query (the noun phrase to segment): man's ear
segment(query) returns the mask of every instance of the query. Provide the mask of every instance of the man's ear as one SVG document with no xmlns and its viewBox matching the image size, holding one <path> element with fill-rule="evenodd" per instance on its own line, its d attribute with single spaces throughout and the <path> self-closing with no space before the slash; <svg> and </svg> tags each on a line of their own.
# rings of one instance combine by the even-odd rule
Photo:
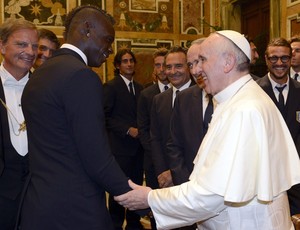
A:
<svg viewBox="0 0 300 230">
<path fill-rule="evenodd" d="M 0 40 L 0 48 L 1 54 L 5 54 L 6 50 L 2 40 Z"/>
<path fill-rule="evenodd" d="M 234 53 L 227 53 L 225 57 L 225 59 L 224 72 L 227 73 L 231 71 L 235 66 L 236 64 L 236 60 L 237 62 L 235 55 L 232 54 Z"/>
</svg>

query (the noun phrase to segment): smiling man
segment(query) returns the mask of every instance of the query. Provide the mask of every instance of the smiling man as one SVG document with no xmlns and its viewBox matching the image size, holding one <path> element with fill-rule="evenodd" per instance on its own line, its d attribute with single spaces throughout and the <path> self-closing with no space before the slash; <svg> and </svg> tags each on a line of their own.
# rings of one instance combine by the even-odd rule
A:
<svg viewBox="0 0 300 230">
<path fill-rule="evenodd" d="M 251 56 L 249 43 L 244 36 L 234 31 L 226 30 L 213 33 L 201 44 L 200 55 L 201 71 L 205 84 L 205 90 L 213 95 L 218 103 L 215 110 L 208 130 L 202 142 L 194 162 L 194 168 L 188 182 L 174 187 L 155 190 L 129 183 L 134 190 L 115 198 L 118 202 L 128 208 L 135 209 L 150 207 L 157 222 L 158 229 L 169 229 L 198 221 L 198 229 L 205 230 L 254 230 L 282 230 L 293 229 L 286 192 L 291 186 L 300 182 L 300 165 L 297 152 L 283 118 L 272 101 L 250 76 L 249 69 Z"/>
<path fill-rule="evenodd" d="M 265 58 L 269 71 L 269 73 L 257 81 L 257 82 L 270 97 L 281 112 L 288 127 L 299 154 L 300 150 L 300 119 L 298 114 L 300 111 L 300 83 L 291 77 L 289 76 L 291 64 L 295 61 L 291 59 L 299 54 L 293 50 L 288 41 L 282 38 L 276 38 L 268 44 L 265 54 Z M 292 215 L 300 213 L 300 184 L 297 184 L 288 191 L 288 195 L 290 206 L 290 210 Z M 294 50 L 296 45 L 294 44 Z"/>
<path fill-rule="evenodd" d="M 1 76 L 0 86 L 0 170 L 0 228 L 4 230 L 10 230 L 14 229 L 21 192 L 26 178 L 28 174 L 28 156 L 27 135 L 25 123 L 21 105 L 21 97 L 24 87 L 28 80 L 30 75 L 29 71 L 33 64 L 37 55 L 38 39 L 38 34 L 35 25 L 25 20 L 21 19 L 15 20 L 11 19 L 4 22 L 0 27 L 0 47 L 3 60 L 0 67 L 0 78 Z"/>
<path fill-rule="evenodd" d="M 114 58 L 115 76 L 113 79 L 104 84 L 104 106 L 106 125 L 113 155 L 114 155 L 123 172 L 137 184 L 142 184 L 143 180 L 143 149 L 139 139 L 139 131 L 137 127 L 137 102 L 139 98 L 142 86 L 134 80 L 134 76 L 136 63 L 136 59 L 134 53 L 129 49 L 126 48 L 118 50 Z M 126 230 L 134 230 L 143 229 L 140 220 L 140 216 L 133 212 L 125 209 L 113 200 L 113 194 L 110 194 L 109 199 L 109 211 L 114 224 L 115 230 L 121 230 L 123 225 L 124 220 L 126 220 Z"/>
</svg>

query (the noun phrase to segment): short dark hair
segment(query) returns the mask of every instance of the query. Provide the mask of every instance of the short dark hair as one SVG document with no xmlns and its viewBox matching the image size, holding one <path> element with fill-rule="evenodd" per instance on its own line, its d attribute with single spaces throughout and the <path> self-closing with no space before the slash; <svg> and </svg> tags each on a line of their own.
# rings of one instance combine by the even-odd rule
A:
<svg viewBox="0 0 300 230">
<path fill-rule="evenodd" d="M 300 42 L 300 35 L 296 35 L 292 37 L 289 41 L 290 45 L 291 44 L 294 42 Z"/>
<path fill-rule="evenodd" d="M 116 67 L 119 65 L 121 65 L 122 59 L 123 56 L 128 53 L 129 54 L 132 56 L 134 63 L 136 63 L 136 58 L 134 54 L 131 49 L 127 48 L 122 48 L 118 50 L 114 58 L 113 65 L 114 63 L 115 71 L 114 69 L 115 74 L 119 74 L 119 69 Z"/>
<path fill-rule="evenodd" d="M 187 55 L 187 49 L 183 47 L 176 45 L 174 47 L 173 45 L 165 56 L 165 59 L 169 54 L 174 53 L 185 53 L 183 54 Z"/>
<path fill-rule="evenodd" d="M 46 39 L 47 39 L 52 42 L 55 43 L 56 48 L 57 50 L 60 46 L 60 43 L 56 35 L 50 30 L 42 28 L 38 30 L 39 39 L 43 38 Z"/>
<path fill-rule="evenodd" d="M 254 43 L 254 41 L 249 35 L 245 35 L 245 37 L 250 44 L 251 42 Z"/>
<path fill-rule="evenodd" d="M 3 43 L 6 43 L 10 35 L 14 33 L 16 31 L 22 29 L 28 29 L 37 30 L 36 26 L 33 23 L 21 18 L 17 19 L 8 19 L 3 23 L 0 26 L 0 41 L 1 39 Z"/>
<path fill-rule="evenodd" d="M 81 5 L 83 6 L 79 6 L 70 11 L 66 17 L 64 25 L 65 27 L 64 36 L 65 40 L 67 39 L 70 31 L 70 27 L 74 24 L 78 23 L 78 20 L 82 18 L 77 18 L 76 16 L 79 12 L 85 9 L 91 9 L 99 12 L 104 16 L 106 17 L 109 22 L 113 25 L 115 24 L 115 21 L 113 17 L 104 10 L 103 10 L 97 6 L 93 5 Z"/>
<path fill-rule="evenodd" d="M 290 52 L 290 55 L 292 55 L 292 51 L 290 43 L 284 38 L 278 37 L 280 38 L 275 38 L 270 41 L 267 46 L 265 53 L 267 56 L 268 52 L 268 48 L 274 46 L 278 46 L 276 47 L 282 46 L 280 47 L 285 47 L 289 48 Z"/>
</svg>

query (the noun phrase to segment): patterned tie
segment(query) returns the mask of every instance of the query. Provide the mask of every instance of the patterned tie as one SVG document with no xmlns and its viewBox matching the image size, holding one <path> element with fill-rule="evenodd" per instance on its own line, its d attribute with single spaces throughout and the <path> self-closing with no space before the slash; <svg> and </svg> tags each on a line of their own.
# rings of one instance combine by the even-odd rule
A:
<svg viewBox="0 0 300 230">
<path fill-rule="evenodd" d="M 286 83 L 285 85 L 280 87 L 278 86 L 274 87 L 278 90 L 279 94 L 279 98 L 278 100 L 279 108 L 280 112 L 283 113 L 284 105 L 285 105 L 284 101 L 284 97 L 282 92 L 286 86 Z"/>
<path fill-rule="evenodd" d="M 213 112 L 213 104 L 212 95 L 208 94 L 207 93 L 208 101 L 209 99 L 207 107 L 205 111 L 203 123 L 203 129 L 205 135 L 206 133 L 207 132 L 209 123 L 210 123 Z"/>
<path fill-rule="evenodd" d="M 296 82 L 299 75 L 297 72 L 294 76 L 294 80 L 295 78 Z"/>
</svg>

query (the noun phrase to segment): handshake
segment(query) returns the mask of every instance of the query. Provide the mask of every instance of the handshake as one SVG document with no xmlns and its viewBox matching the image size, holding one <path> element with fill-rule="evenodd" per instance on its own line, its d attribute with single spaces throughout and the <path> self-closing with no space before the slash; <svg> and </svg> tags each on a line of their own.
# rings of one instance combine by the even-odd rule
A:
<svg viewBox="0 0 300 230">
<path fill-rule="evenodd" d="M 130 180 L 128 181 L 130 188 L 131 186 L 132 190 L 124 194 L 117 196 L 114 197 L 114 200 L 124 207 L 129 209 L 130 210 L 136 210 L 145 209 L 149 208 L 148 199 L 148 195 L 149 193 L 152 189 L 149 187 L 141 186 L 134 183 Z"/>
</svg>

